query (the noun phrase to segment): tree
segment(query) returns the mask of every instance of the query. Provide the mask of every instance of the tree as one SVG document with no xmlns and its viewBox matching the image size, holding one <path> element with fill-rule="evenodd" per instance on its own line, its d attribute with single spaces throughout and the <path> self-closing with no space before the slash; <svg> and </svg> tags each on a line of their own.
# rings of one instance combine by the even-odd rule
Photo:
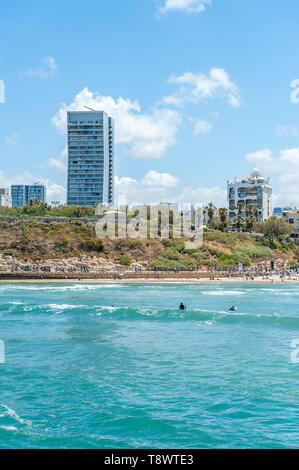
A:
<svg viewBox="0 0 299 470">
<path fill-rule="evenodd" d="M 227 227 L 228 225 L 228 212 L 227 208 L 219 208 L 219 215 L 221 223 L 223 229 Z"/>
<path fill-rule="evenodd" d="M 238 232 L 242 231 L 241 230 L 241 228 L 244 222 L 243 213 L 243 204 L 239 203 L 238 202 L 237 207 L 238 210 L 236 219 L 235 224 L 236 227 Z"/>
<path fill-rule="evenodd" d="M 291 234 L 292 229 L 290 225 L 285 222 L 280 218 L 273 216 L 266 221 L 260 222 L 255 223 L 255 230 L 261 233 L 270 240 L 277 239 L 282 236 L 287 236 Z"/>
<path fill-rule="evenodd" d="M 245 211 L 246 217 L 245 221 L 246 225 L 246 231 L 251 232 L 253 229 L 255 221 L 254 207 L 251 205 L 250 205 L 246 207 Z"/>
<path fill-rule="evenodd" d="M 208 223 L 210 224 L 212 223 L 216 207 L 215 209 L 215 207 L 212 202 L 208 204 L 208 219 L 209 217 Z"/>
</svg>

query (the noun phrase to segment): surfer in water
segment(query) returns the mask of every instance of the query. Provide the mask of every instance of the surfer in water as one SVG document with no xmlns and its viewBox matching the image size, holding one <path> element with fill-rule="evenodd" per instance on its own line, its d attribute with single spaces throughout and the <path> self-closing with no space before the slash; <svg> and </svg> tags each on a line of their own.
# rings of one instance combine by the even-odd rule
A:
<svg viewBox="0 0 299 470">
<path fill-rule="evenodd" d="M 231 312 L 236 312 L 237 310 L 238 309 L 234 306 L 233 306 L 228 310 Z"/>
<path fill-rule="evenodd" d="M 179 307 L 179 310 L 186 310 L 186 307 L 182 302 Z"/>
</svg>

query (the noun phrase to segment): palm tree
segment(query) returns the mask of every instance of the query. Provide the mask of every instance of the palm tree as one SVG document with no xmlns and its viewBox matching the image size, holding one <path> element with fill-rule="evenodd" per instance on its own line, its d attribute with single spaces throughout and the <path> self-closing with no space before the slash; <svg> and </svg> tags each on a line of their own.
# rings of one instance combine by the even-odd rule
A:
<svg viewBox="0 0 299 470">
<path fill-rule="evenodd" d="M 244 221 L 243 215 L 243 204 L 239 203 L 237 205 L 238 213 L 237 211 L 237 216 L 235 224 L 237 228 L 238 232 L 240 232 L 242 225 Z"/>
<path fill-rule="evenodd" d="M 209 222 L 207 223 L 211 224 L 213 220 L 214 214 L 215 209 L 216 209 L 212 202 L 208 204 L 208 212 Z"/>
<path fill-rule="evenodd" d="M 246 231 L 250 232 L 251 231 L 253 230 L 254 222 L 254 210 L 253 205 L 248 205 L 246 208 L 245 212 L 246 216 Z"/>
<path fill-rule="evenodd" d="M 228 215 L 228 209 L 226 208 L 219 208 L 219 216 L 223 227 L 226 227 L 227 223 Z"/>
</svg>

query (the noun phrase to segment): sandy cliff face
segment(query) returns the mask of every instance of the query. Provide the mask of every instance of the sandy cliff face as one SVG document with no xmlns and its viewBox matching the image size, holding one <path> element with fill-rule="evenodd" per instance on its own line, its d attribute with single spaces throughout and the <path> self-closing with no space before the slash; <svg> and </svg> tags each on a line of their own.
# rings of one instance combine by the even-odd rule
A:
<svg viewBox="0 0 299 470">
<path fill-rule="evenodd" d="M 73 219 L 58 221 L 31 219 L 0 219 L 0 270 L 5 271 L 9 269 L 22 269 L 26 266 L 31 267 L 50 267 L 52 272 L 63 272 L 74 269 L 78 272 L 88 269 L 92 272 L 125 268 L 131 269 L 138 268 L 146 269 L 150 265 L 157 268 L 178 269 L 186 270 L 202 268 L 206 270 L 235 266 L 242 262 L 246 266 L 257 265 L 261 270 L 274 259 L 276 268 L 282 269 L 288 264 L 299 262 L 299 247 L 282 251 L 270 249 L 262 245 L 258 237 L 247 234 L 214 232 L 205 234 L 203 247 L 198 250 L 186 250 L 182 240 L 166 240 L 158 239 L 146 240 L 118 239 L 97 239 L 95 232 L 95 222 L 91 222 Z"/>
<path fill-rule="evenodd" d="M 137 266 L 144 267 L 153 259 L 157 257 L 164 248 L 161 240 L 141 241 L 122 239 L 104 239 L 100 240 L 96 237 L 93 223 L 84 223 L 75 220 L 70 222 L 43 222 L 36 220 L 21 220 L 0 221 L 0 265 L 4 268 L 12 265 L 21 266 L 25 264 L 50 266 L 65 269 L 77 266 L 93 268 L 97 271 L 103 269 L 111 269 L 121 266 L 121 258 L 125 256 L 130 259 L 130 266 Z"/>
</svg>

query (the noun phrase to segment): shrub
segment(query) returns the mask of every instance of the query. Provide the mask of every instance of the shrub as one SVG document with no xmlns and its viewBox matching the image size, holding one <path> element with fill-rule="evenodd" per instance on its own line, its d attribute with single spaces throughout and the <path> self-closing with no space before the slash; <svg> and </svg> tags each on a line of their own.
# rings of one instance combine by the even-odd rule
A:
<svg viewBox="0 0 299 470">
<path fill-rule="evenodd" d="M 179 260 L 183 257 L 182 256 L 176 249 L 172 248 L 167 248 L 163 253 L 162 255 L 164 259 L 165 258 L 171 260 Z"/>
<path fill-rule="evenodd" d="M 94 247 L 97 252 L 103 252 L 104 248 L 103 245 L 102 240 L 98 240 L 94 243 Z"/>
<path fill-rule="evenodd" d="M 170 239 L 166 239 L 164 240 L 163 241 L 163 245 L 169 248 L 173 248 L 175 250 L 179 252 L 183 252 L 185 247 L 185 243 L 183 241 L 179 241 Z"/>
<path fill-rule="evenodd" d="M 92 240 L 87 239 L 85 242 L 81 243 L 80 247 L 85 251 L 93 251 L 95 248 L 95 242 Z"/>
<path fill-rule="evenodd" d="M 134 239 L 133 241 L 132 239 L 130 243 L 133 248 L 140 247 L 142 246 L 142 241 L 139 239 Z"/>
<path fill-rule="evenodd" d="M 16 257 L 17 255 L 17 254 L 16 250 L 12 249 L 13 248 L 9 248 L 5 250 L 4 249 L 3 255 L 7 256 L 11 256 Z"/>
<path fill-rule="evenodd" d="M 130 266 L 132 262 L 131 258 L 129 256 L 123 255 L 120 258 L 120 264 L 123 266 Z"/>
<path fill-rule="evenodd" d="M 222 268 L 230 268 L 234 267 L 238 264 L 241 263 L 245 266 L 249 266 L 250 264 L 250 259 L 246 256 L 236 253 L 235 253 L 231 255 L 229 254 L 222 254 L 219 260 L 219 267 Z"/>
<path fill-rule="evenodd" d="M 205 232 L 204 235 L 204 240 L 207 241 L 217 242 L 223 245 L 230 247 L 237 244 L 241 242 L 242 243 L 247 241 L 252 241 L 252 239 L 250 235 L 246 233 L 226 233 L 219 231 L 214 230 L 216 231 L 210 232 Z"/>
<path fill-rule="evenodd" d="M 261 233 L 263 233 L 268 239 L 273 240 L 273 238 L 278 238 L 281 236 L 286 235 L 290 235 L 291 231 L 292 230 L 290 225 L 286 223 L 283 219 L 273 216 L 268 219 L 268 220 L 261 222 L 257 222 L 255 226 L 255 229 Z"/>
<path fill-rule="evenodd" d="M 260 259 L 264 259 L 268 258 L 272 256 L 272 252 L 270 248 L 261 246 L 238 246 L 234 248 L 234 253 L 241 257 L 244 256 L 244 257 L 248 257 L 252 259 L 256 258 L 255 257 Z"/>
</svg>

